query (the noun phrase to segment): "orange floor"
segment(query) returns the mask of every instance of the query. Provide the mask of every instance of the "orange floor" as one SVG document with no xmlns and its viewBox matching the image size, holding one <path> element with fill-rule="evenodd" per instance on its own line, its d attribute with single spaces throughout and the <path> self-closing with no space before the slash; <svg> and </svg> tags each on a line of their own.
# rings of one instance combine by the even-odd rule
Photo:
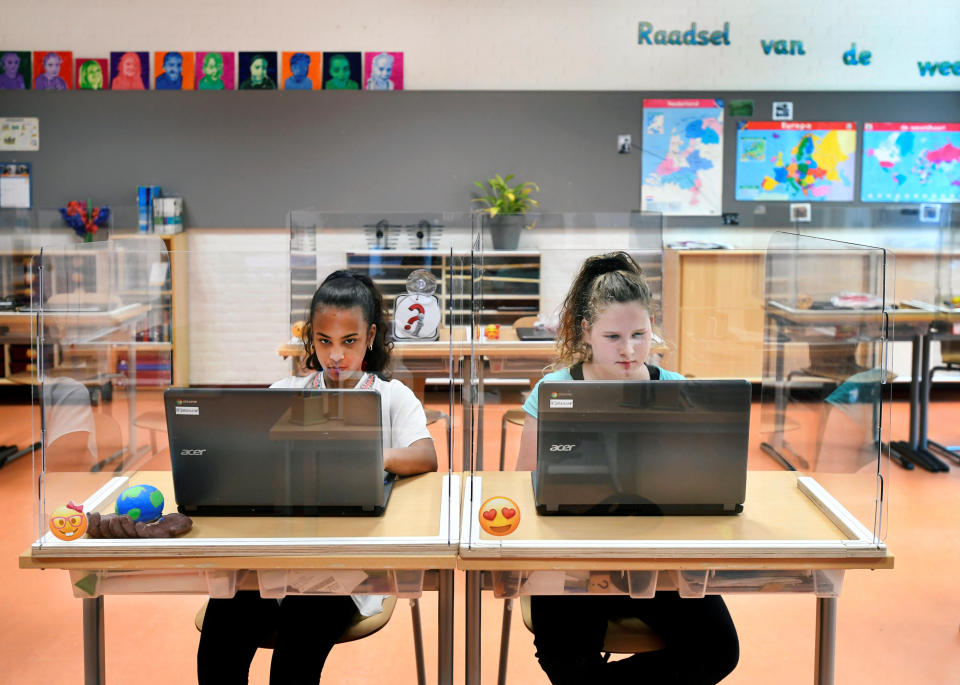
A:
<svg viewBox="0 0 960 685">
<path fill-rule="evenodd" d="M 960 592 L 957 588 L 960 564 L 960 466 L 943 475 L 893 466 L 890 472 L 888 545 L 897 558 L 893 571 L 857 571 L 847 573 L 839 603 L 836 681 L 845 685 L 898 683 L 945 684 L 960 682 Z M 7 588 L 0 601 L 0 683 L 82 683 L 81 603 L 71 595 L 65 571 L 20 571 L 16 557 L 31 544 L 35 524 L 30 489 L 32 464 L 29 456 L 0 469 L 0 520 L 7 529 L 0 542 L 0 580 Z M 198 636 L 192 621 L 202 597 L 175 596 L 111 596 L 106 599 L 106 670 L 108 682 L 130 682 L 147 674 L 155 681 L 167 683 L 195 682 L 194 662 Z M 808 685 L 812 680 L 815 601 L 808 595 L 730 596 L 726 597 L 741 638 L 741 665 L 724 683 L 747 684 Z M 391 622 L 380 633 L 363 640 L 336 647 L 328 661 L 322 683 L 415 683 L 409 604 L 401 600 Z M 510 683 L 538 685 L 547 683 L 533 656 L 532 637 L 514 616 L 507 678 Z M 482 605 L 483 683 L 496 683 L 502 601 L 485 594 Z M 27 444 L 31 435 L 31 412 L 28 405 L 8 401 L 0 406 L 0 444 Z M 960 444 L 957 397 L 933 402 L 930 435 L 950 444 Z M 429 684 L 436 682 L 436 596 L 427 592 L 421 600 Z M 463 682 L 463 574 L 456 575 L 455 682 Z M 499 444 L 501 407 L 488 407 L 484 424 L 488 466 L 495 466 Z M 251 683 L 267 683 L 269 652 L 260 651 L 251 670 Z M 906 437 L 906 404 L 895 403 L 893 419 L 894 437 Z M 520 429 L 510 428 L 506 453 L 515 454 Z M 430 427 L 439 440 L 443 429 L 439 422 Z M 753 450 L 751 460 L 764 459 Z"/>
</svg>

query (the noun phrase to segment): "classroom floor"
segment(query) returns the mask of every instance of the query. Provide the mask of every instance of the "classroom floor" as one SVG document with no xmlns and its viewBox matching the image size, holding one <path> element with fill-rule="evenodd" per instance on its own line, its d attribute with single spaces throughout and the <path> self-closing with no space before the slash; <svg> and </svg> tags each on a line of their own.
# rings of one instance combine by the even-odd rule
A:
<svg viewBox="0 0 960 685">
<path fill-rule="evenodd" d="M 896 557 L 895 570 L 847 572 L 839 602 L 836 681 L 848 685 L 907 682 L 933 685 L 960 683 L 960 596 L 956 586 L 960 565 L 960 466 L 940 475 L 892 466 L 889 477 L 889 521 L 886 542 Z M 19 570 L 16 558 L 30 545 L 34 528 L 30 456 L 0 468 L 0 520 L 7 530 L 0 540 L 0 582 L 7 588 L 0 601 L 0 679 L 5 683 L 82 683 L 81 602 L 72 597 L 65 571 Z M 195 683 L 195 655 L 199 635 L 192 624 L 202 596 L 112 596 L 105 598 L 107 682 L 128 682 L 147 673 L 156 681 L 170 683 Z M 811 595 L 733 595 L 726 600 L 740 634 L 741 664 L 723 683 L 747 685 L 808 685 L 813 672 L 815 600 Z M 415 683 L 410 604 L 401 599 L 388 626 L 369 638 L 335 647 L 327 662 L 322 683 Z M 548 683 L 535 661 L 532 637 L 514 612 L 507 677 L 509 683 L 543 685 Z M 482 602 L 482 681 L 496 683 L 503 601 L 485 593 Z M 947 444 L 960 444 L 959 394 L 936 388 L 931 411 L 929 435 Z M 0 398 L 0 444 L 27 444 L 31 437 L 32 411 L 27 401 Z M 420 598 L 428 683 L 436 683 L 436 594 L 426 593 Z M 519 407 L 519 398 L 506 397 L 507 404 L 486 407 L 484 437 L 490 466 L 496 467 L 502 410 Z M 456 576 L 455 682 L 463 683 L 463 573 Z M 250 683 L 267 683 L 270 653 L 260 649 L 251 669 Z M 893 437 L 903 439 L 907 433 L 907 409 L 905 401 L 893 403 Z M 520 431 L 515 425 L 508 430 L 507 455 L 516 454 Z M 428 397 L 428 406 L 446 411 L 443 396 Z M 442 421 L 430 426 L 437 441 L 443 437 Z M 150 410 L 149 399 L 138 400 L 138 412 Z M 750 463 L 765 458 L 753 447 Z M 121 400 L 108 410 L 123 413 Z M 758 444 L 759 435 L 752 435 L 751 446 Z M 139 442 L 149 443 L 145 430 Z"/>
</svg>

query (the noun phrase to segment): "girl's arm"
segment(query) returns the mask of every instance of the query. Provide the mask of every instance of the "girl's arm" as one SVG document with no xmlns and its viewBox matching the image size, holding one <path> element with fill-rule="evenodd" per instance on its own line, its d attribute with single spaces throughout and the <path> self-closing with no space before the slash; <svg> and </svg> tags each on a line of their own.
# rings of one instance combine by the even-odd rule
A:
<svg viewBox="0 0 960 685">
<path fill-rule="evenodd" d="M 384 450 L 384 469 L 399 476 L 413 475 L 437 470 L 437 456 L 432 438 L 424 438 L 417 440 L 407 447 L 403 448 L 389 448 Z"/>
<path fill-rule="evenodd" d="M 537 434 L 538 420 L 527 414 L 525 420 L 520 442 L 519 455 L 516 471 L 532 471 L 536 469 L 537 455 Z"/>
</svg>

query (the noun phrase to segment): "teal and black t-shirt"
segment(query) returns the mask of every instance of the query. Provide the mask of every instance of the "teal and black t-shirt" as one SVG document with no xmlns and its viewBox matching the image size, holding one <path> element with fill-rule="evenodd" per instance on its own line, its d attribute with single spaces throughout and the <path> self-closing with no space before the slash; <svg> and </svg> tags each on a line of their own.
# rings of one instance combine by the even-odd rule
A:
<svg viewBox="0 0 960 685">
<path fill-rule="evenodd" d="M 538 418 L 538 395 L 541 383 L 545 381 L 560 381 L 583 380 L 582 364 L 575 365 L 546 374 L 533 388 L 522 407 L 525 412 L 534 418 Z M 654 365 L 646 363 L 651 380 L 684 380 L 684 375 L 666 370 Z"/>
</svg>

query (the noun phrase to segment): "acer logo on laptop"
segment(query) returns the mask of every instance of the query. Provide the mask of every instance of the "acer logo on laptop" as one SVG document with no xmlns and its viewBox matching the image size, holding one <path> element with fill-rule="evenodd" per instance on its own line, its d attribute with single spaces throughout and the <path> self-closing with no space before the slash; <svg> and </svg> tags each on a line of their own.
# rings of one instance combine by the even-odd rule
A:
<svg viewBox="0 0 960 685">
<path fill-rule="evenodd" d="M 552 452 L 569 452 L 573 450 L 576 446 L 576 444 L 551 444 L 549 451 Z"/>
<path fill-rule="evenodd" d="M 204 449 L 183 449 L 179 452 L 181 456 L 201 456 L 207 451 L 205 447 Z"/>
</svg>

